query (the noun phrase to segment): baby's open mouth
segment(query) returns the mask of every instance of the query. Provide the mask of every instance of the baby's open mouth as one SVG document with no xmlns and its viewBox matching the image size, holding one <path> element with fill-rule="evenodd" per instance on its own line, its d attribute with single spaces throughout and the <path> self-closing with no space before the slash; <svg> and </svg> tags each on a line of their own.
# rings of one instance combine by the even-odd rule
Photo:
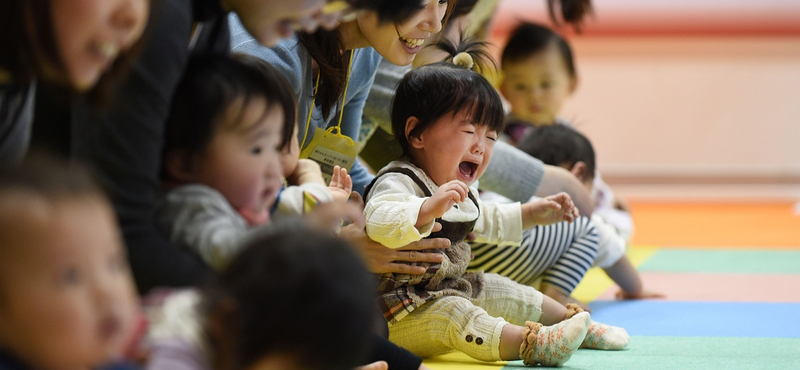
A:
<svg viewBox="0 0 800 370">
<path fill-rule="evenodd" d="M 474 179 L 478 165 L 476 163 L 468 162 L 461 162 L 459 165 L 459 173 L 465 178 L 470 180 Z"/>
</svg>

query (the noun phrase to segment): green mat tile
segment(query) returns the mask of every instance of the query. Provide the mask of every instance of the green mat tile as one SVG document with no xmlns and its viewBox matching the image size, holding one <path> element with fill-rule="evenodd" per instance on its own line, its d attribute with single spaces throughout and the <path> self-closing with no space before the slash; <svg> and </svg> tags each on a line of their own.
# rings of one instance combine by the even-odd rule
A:
<svg viewBox="0 0 800 370">
<path fill-rule="evenodd" d="M 656 253 L 639 267 L 640 271 L 690 272 L 711 273 L 765 273 L 800 274 L 800 251 L 789 251 L 739 250 L 709 250 L 687 249 L 664 249 Z"/>
<path fill-rule="evenodd" d="M 800 369 L 800 339 L 750 338 L 702 337 L 663 337 L 633 336 L 628 349 L 621 351 L 578 350 L 562 369 L 646 369 L 650 370 L 671 369 L 691 370 L 722 369 L 728 370 L 751 369 Z M 503 370 L 516 369 L 524 366 L 521 361 L 507 363 Z"/>
</svg>

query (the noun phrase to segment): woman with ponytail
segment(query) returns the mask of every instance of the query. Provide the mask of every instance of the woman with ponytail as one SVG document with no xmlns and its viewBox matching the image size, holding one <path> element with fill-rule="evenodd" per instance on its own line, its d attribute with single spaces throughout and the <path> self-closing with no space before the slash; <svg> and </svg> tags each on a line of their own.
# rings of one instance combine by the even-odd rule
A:
<svg viewBox="0 0 800 370">
<path fill-rule="evenodd" d="M 127 65 L 135 45 L 140 39 L 148 19 L 150 0 L 86 0 L 81 2 L 57 0 L 4 0 L 0 5 L 0 166 L 13 165 L 20 161 L 26 153 L 29 145 L 33 121 L 34 102 L 37 83 L 43 81 L 58 86 L 60 92 L 69 95 L 87 94 L 94 98 L 110 93 L 110 89 L 127 71 Z"/>
</svg>

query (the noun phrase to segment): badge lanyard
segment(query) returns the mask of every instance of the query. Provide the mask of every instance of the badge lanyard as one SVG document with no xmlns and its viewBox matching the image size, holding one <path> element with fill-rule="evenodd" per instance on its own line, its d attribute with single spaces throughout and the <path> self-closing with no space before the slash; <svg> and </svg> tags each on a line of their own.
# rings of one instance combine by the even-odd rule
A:
<svg viewBox="0 0 800 370">
<path fill-rule="evenodd" d="M 300 158 L 305 158 L 312 159 L 320 165 L 326 183 L 330 183 L 331 178 L 334 166 L 337 165 L 348 170 L 350 170 L 358 154 L 358 148 L 352 138 L 342 134 L 341 129 L 345 104 L 352 65 L 354 57 L 354 50 L 351 50 L 346 78 L 346 82 L 342 98 L 339 117 L 337 125 L 326 129 L 316 127 L 314 136 L 309 144 L 301 151 Z M 314 89 L 314 94 L 309 111 L 303 139 L 301 143 L 305 143 L 310 127 L 311 118 L 315 104 L 316 96 L 320 79 L 320 73 L 318 72 Z"/>
</svg>

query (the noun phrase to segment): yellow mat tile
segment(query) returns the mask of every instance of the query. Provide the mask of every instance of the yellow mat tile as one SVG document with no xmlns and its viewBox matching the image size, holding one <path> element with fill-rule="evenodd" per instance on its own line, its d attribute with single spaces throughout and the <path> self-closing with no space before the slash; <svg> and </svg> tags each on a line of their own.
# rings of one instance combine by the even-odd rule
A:
<svg viewBox="0 0 800 370">
<path fill-rule="evenodd" d="M 610 288 L 616 284 L 608 277 L 602 269 L 596 267 L 589 270 L 583 279 L 572 293 L 574 297 L 583 302 L 590 302 L 594 300 Z M 638 267 L 657 252 L 658 248 L 654 246 L 631 246 L 626 253 L 634 267 Z"/>
</svg>

